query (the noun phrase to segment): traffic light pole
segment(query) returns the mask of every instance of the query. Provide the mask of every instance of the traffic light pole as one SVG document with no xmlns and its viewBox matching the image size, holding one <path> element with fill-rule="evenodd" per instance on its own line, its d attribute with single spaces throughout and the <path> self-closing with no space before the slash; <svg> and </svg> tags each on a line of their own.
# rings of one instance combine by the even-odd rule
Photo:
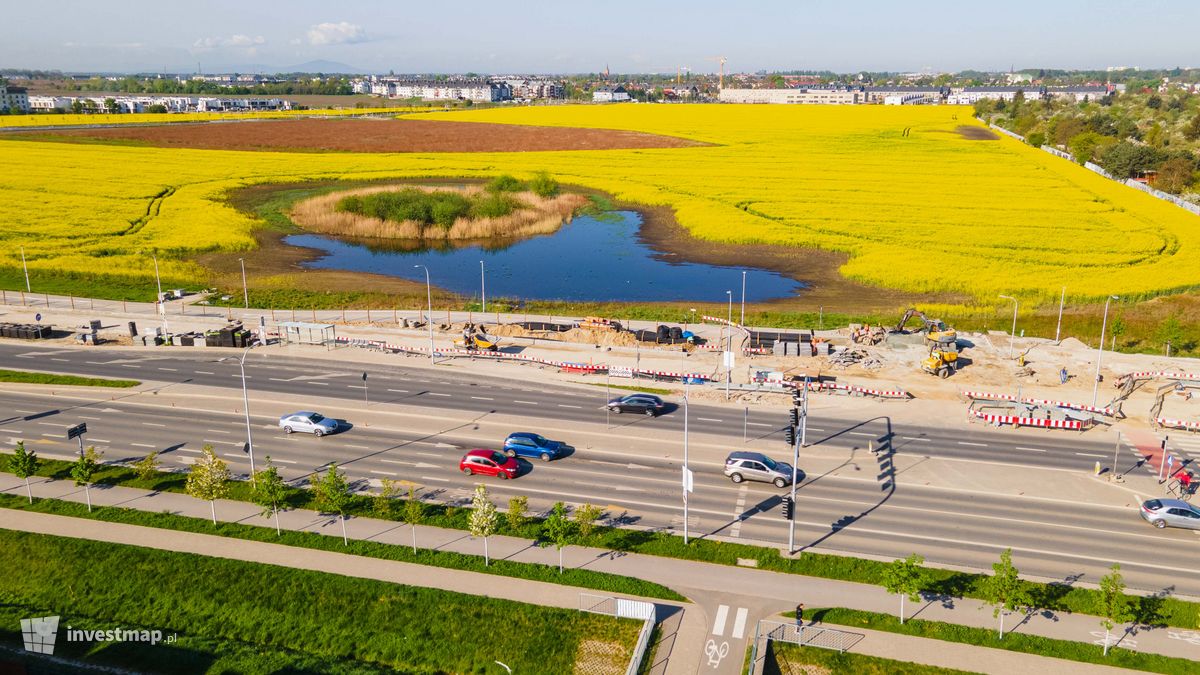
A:
<svg viewBox="0 0 1200 675">
<path fill-rule="evenodd" d="M 792 477 L 790 491 L 790 498 L 792 506 L 792 516 L 789 520 L 788 549 L 789 555 L 795 552 L 794 539 L 796 508 L 795 504 L 796 492 L 796 486 L 798 475 L 798 461 L 799 449 L 806 441 L 807 417 L 807 402 L 809 386 L 809 379 L 805 377 L 801 402 L 800 423 L 800 433 L 795 435 L 793 447 Z"/>
</svg>

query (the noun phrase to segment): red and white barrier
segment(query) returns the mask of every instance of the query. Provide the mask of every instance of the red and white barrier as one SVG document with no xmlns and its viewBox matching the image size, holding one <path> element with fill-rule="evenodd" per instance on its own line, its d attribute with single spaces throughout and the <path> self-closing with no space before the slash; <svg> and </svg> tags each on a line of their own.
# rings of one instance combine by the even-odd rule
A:
<svg viewBox="0 0 1200 675">
<path fill-rule="evenodd" d="M 988 423 L 997 424 L 1011 424 L 1015 426 L 1031 426 L 1047 428 L 1055 428 L 1073 430 L 1082 430 L 1084 423 L 1076 420 L 1055 420 L 1040 418 L 1021 417 L 1012 415 L 1002 415 L 985 413 L 974 410 L 968 410 L 969 414 Z"/>
<path fill-rule="evenodd" d="M 840 383 L 809 381 L 809 391 L 829 393 L 839 392 L 859 394 L 887 398 L 909 399 L 913 397 L 905 390 L 879 390 Z M 784 385 L 799 389 L 803 388 L 803 382 L 788 382 Z"/>
<path fill-rule="evenodd" d="M 1200 421 L 1189 421 L 1164 418 L 1160 417 L 1155 419 L 1155 424 L 1159 427 L 1163 427 L 1176 428 L 1190 430 L 1200 430 Z"/>
<path fill-rule="evenodd" d="M 1110 407 L 1102 408 L 1068 402 L 1029 398 L 1020 398 L 1021 402 L 1037 405 L 1045 405 L 1097 413 L 1112 417 L 1116 412 Z M 1019 400 L 1014 395 L 983 392 L 965 391 L 961 394 L 967 398 L 981 400 L 994 400 L 1015 402 Z"/>
</svg>

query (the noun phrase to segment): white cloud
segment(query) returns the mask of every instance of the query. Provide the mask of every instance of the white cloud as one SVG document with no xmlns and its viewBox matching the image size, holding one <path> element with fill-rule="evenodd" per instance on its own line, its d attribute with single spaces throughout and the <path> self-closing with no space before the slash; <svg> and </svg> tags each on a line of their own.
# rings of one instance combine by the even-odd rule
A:
<svg viewBox="0 0 1200 675">
<path fill-rule="evenodd" d="M 309 44 L 316 46 L 326 45 L 345 44 L 365 42 L 367 38 L 365 31 L 361 26 L 344 21 L 336 23 L 327 22 L 312 26 L 307 33 L 307 37 Z"/>
<path fill-rule="evenodd" d="M 207 37 L 196 40 L 193 46 L 193 50 L 209 50 L 221 48 L 226 48 L 247 49 L 253 51 L 259 46 L 266 44 L 266 39 L 262 36 L 250 36 L 241 34 L 237 34 L 229 37 Z"/>
</svg>

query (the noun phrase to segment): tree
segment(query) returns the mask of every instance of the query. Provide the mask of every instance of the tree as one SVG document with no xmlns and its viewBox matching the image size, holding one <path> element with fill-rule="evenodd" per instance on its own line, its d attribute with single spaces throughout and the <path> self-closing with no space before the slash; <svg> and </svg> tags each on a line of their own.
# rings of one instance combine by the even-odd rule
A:
<svg viewBox="0 0 1200 675">
<path fill-rule="evenodd" d="M 157 474 L 160 467 L 157 451 L 153 451 L 131 466 L 138 479 L 145 481 L 152 479 Z"/>
<path fill-rule="evenodd" d="M 32 496 L 29 481 L 29 477 L 36 474 L 40 463 L 35 451 L 26 449 L 23 441 L 18 441 L 12 457 L 7 461 L 7 469 L 17 477 L 24 480 L 27 490 L 27 496 L 30 504 L 32 504 Z"/>
<path fill-rule="evenodd" d="M 381 480 L 381 491 L 372 499 L 372 513 L 377 517 L 390 520 L 392 517 L 394 503 L 394 499 L 399 493 L 399 486 L 397 481 L 385 478 Z"/>
<path fill-rule="evenodd" d="M 286 486 L 277 469 L 271 462 L 270 456 L 266 456 L 266 469 L 256 472 L 252 487 L 252 496 L 254 503 L 261 508 L 263 517 L 274 517 L 278 537 L 281 533 L 279 518 L 279 512 L 286 499 Z"/>
<path fill-rule="evenodd" d="M 528 498 L 525 496 L 517 496 L 510 498 L 505 516 L 510 533 L 516 533 L 527 522 Z"/>
<path fill-rule="evenodd" d="M 472 501 L 472 511 L 469 521 L 469 531 L 473 537 L 482 537 L 484 542 L 485 566 L 489 566 L 488 539 L 495 531 L 497 523 L 497 509 L 488 497 L 486 485 L 481 483 L 476 486 Z"/>
<path fill-rule="evenodd" d="M 1194 141 L 1200 138 L 1200 112 L 1197 112 L 1191 119 L 1189 123 L 1185 125 L 1182 132 L 1185 138 L 1190 141 Z"/>
<path fill-rule="evenodd" d="M 161 104 L 153 104 L 147 108 L 145 112 L 152 113 L 163 114 L 167 112 L 166 106 Z"/>
<path fill-rule="evenodd" d="M 597 506 L 589 504 L 584 504 L 575 509 L 574 516 L 575 524 L 578 532 L 581 539 L 586 540 L 594 530 L 597 520 L 602 513 L 602 509 Z"/>
<path fill-rule="evenodd" d="M 545 171 L 540 171 L 529 182 L 529 189 L 536 194 L 544 198 L 552 197 L 558 194 L 559 190 L 559 183 Z"/>
<path fill-rule="evenodd" d="M 1099 592 L 1097 596 L 1097 614 L 1102 617 L 1101 624 L 1106 630 L 1104 646 L 1104 655 L 1108 654 L 1110 639 L 1110 632 L 1116 624 L 1125 622 L 1130 620 L 1131 614 L 1127 599 L 1124 593 L 1125 587 L 1119 564 L 1114 564 L 1110 569 L 1110 573 L 1102 578 L 1099 585 Z"/>
<path fill-rule="evenodd" d="M 896 559 L 885 568 L 883 575 L 883 586 L 888 593 L 900 595 L 900 611 L 899 618 L 902 625 L 905 619 L 905 613 L 904 602 L 906 598 L 914 602 L 918 602 L 925 583 L 924 572 L 921 566 L 924 562 L 923 556 L 915 553 L 904 559 Z"/>
<path fill-rule="evenodd" d="M 1154 148 L 1144 145 L 1127 141 L 1122 141 L 1103 150 L 1099 162 L 1104 169 L 1117 179 L 1135 178 L 1145 172 L 1153 169 L 1159 162 L 1158 152 Z"/>
<path fill-rule="evenodd" d="M 117 103 L 115 99 L 110 97 L 104 99 L 104 110 L 108 113 L 112 114 L 117 112 Z"/>
<path fill-rule="evenodd" d="M 92 509 L 90 498 L 90 486 L 94 479 L 95 472 L 97 471 L 102 454 L 97 452 L 93 446 L 89 446 L 84 454 L 72 464 L 70 472 L 76 486 L 84 486 L 89 513 Z"/>
<path fill-rule="evenodd" d="M 77 114 L 82 114 L 84 109 L 82 101 L 78 99 L 74 99 L 71 104 L 71 109 L 72 113 Z"/>
<path fill-rule="evenodd" d="M 1040 147 L 1046 143 L 1047 139 L 1045 133 L 1038 131 L 1029 133 L 1026 137 L 1026 140 L 1028 144 L 1034 147 Z"/>
<path fill-rule="evenodd" d="M 345 473 L 339 470 L 336 464 L 330 464 L 325 474 L 315 474 L 312 479 L 316 497 L 316 505 L 319 511 L 338 514 L 342 528 L 344 545 L 348 545 L 348 538 L 346 530 L 345 517 L 346 511 L 352 498 L 351 489 L 345 477 Z"/>
<path fill-rule="evenodd" d="M 1153 186 L 1168 193 L 1178 194 L 1187 190 L 1195 180 L 1195 169 L 1193 163 L 1182 157 L 1175 157 L 1165 161 L 1160 165 Z"/>
<path fill-rule="evenodd" d="M 1163 103 L 1162 99 L 1159 95 L 1155 94 L 1151 94 L 1146 101 L 1146 106 L 1153 110 L 1157 110 L 1161 108 Z"/>
<path fill-rule="evenodd" d="M 192 465 L 186 480 L 185 490 L 188 495 L 198 499 L 210 501 L 213 523 L 216 524 L 215 507 L 215 500 L 226 497 L 229 491 L 229 482 L 231 478 L 231 473 L 226 462 L 217 457 L 211 445 L 207 444 L 202 447 L 203 456 Z"/>
<path fill-rule="evenodd" d="M 993 607 L 993 617 L 1000 617 L 999 636 L 1002 640 L 1004 633 L 1004 618 L 1007 613 L 1031 605 L 1028 590 L 1018 576 L 1019 572 L 1011 563 L 1011 547 L 1001 554 L 999 562 L 992 565 L 993 574 L 986 579 L 983 584 L 984 600 Z"/>
<path fill-rule="evenodd" d="M 545 536 L 558 548 L 560 575 L 563 571 L 563 566 L 562 549 L 569 544 L 572 531 L 572 524 L 567 516 L 564 503 L 560 501 L 555 503 L 551 512 L 544 522 Z"/>
<path fill-rule="evenodd" d="M 1184 349 L 1182 326 L 1176 316 L 1170 316 L 1160 324 L 1156 337 L 1161 344 L 1168 345 L 1168 351 L 1172 346 L 1179 350 Z"/>
<path fill-rule="evenodd" d="M 1092 131 L 1086 131 L 1071 138 L 1068 144 L 1069 150 L 1079 164 L 1083 164 L 1097 158 L 1103 149 L 1113 144 L 1115 140 Z"/>
<path fill-rule="evenodd" d="M 1109 327 L 1112 337 L 1112 345 L 1111 349 L 1115 351 L 1116 343 L 1120 336 L 1124 334 L 1127 329 L 1127 325 L 1122 316 L 1118 315 L 1112 319 Z"/>
<path fill-rule="evenodd" d="M 414 556 L 417 552 L 416 537 L 416 529 L 423 519 L 424 513 L 424 506 L 420 500 L 415 496 L 415 488 L 410 485 L 407 499 L 402 510 L 402 519 L 409 524 L 412 530 L 412 544 Z"/>
</svg>

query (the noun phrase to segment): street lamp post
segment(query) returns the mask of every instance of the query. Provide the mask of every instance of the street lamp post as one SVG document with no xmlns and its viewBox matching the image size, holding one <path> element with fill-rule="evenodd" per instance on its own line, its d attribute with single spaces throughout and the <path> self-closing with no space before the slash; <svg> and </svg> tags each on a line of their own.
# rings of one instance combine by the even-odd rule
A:
<svg viewBox="0 0 1200 675">
<path fill-rule="evenodd" d="M 237 360 L 239 364 L 243 394 L 243 403 L 245 422 L 247 437 L 247 448 L 249 456 L 250 466 L 250 472 L 252 483 L 255 479 L 255 466 L 252 435 L 252 430 L 248 405 L 248 394 L 244 364 L 250 350 L 254 345 L 253 343 L 245 348 L 240 359 L 233 359 L 233 357 L 227 357 L 219 361 Z"/>
<path fill-rule="evenodd" d="M 1065 300 L 1065 293 L 1066 287 L 1063 287 L 1060 298 L 1060 306 L 1058 314 L 1058 319 L 1056 329 L 1056 334 L 1055 341 L 1057 344 L 1060 340 L 1062 317 Z"/>
<path fill-rule="evenodd" d="M 161 282 L 156 254 L 152 254 L 154 263 L 157 291 L 157 300 L 156 305 L 162 317 L 163 331 L 164 334 L 168 332 L 168 328 L 167 315 L 162 293 Z"/>
<path fill-rule="evenodd" d="M 29 276 L 25 255 L 23 250 L 23 246 L 21 246 L 21 256 L 27 290 L 27 293 L 31 293 L 31 290 Z"/>
<path fill-rule="evenodd" d="M 1097 406 L 1098 391 L 1098 387 L 1100 379 L 1102 352 L 1103 354 L 1103 343 L 1106 331 L 1107 315 L 1111 300 L 1120 298 L 1117 296 L 1109 296 L 1106 300 L 1102 324 L 1102 331 L 1098 347 L 1097 362 L 1095 376 L 1092 407 Z"/>
<path fill-rule="evenodd" d="M 732 315 L 732 290 L 727 290 L 728 305 L 727 328 L 728 339 L 727 342 L 727 349 L 725 357 L 726 361 L 727 375 L 726 398 L 729 399 L 732 373 L 732 344 L 733 338 L 732 323 L 731 319 Z"/>
<path fill-rule="evenodd" d="M 683 401 L 684 405 L 683 462 L 682 482 L 683 494 L 683 505 L 684 509 L 683 518 L 683 535 L 685 547 L 688 543 L 689 539 L 689 529 L 688 522 L 689 516 L 688 497 L 689 487 L 688 448 L 688 379 L 684 379 L 685 388 Z"/>
<path fill-rule="evenodd" d="M 789 554 L 795 553 L 794 536 L 796 485 L 798 475 L 798 458 L 799 448 L 806 443 L 807 415 L 807 408 L 809 384 L 809 378 L 805 377 L 803 394 L 802 395 L 800 416 L 801 420 L 801 429 L 795 440 L 792 467 L 792 477 L 790 491 L 790 497 L 792 505 L 792 517 L 789 521 L 789 542 L 788 546 Z"/>
<path fill-rule="evenodd" d="M 480 260 L 481 274 L 481 311 L 485 313 L 486 311 L 486 300 L 485 265 L 483 260 Z"/>
<path fill-rule="evenodd" d="M 1005 295 L 999 295 L 1000 298 L 1012 300 L 1014 304 L 1013 320 L 1012 325 L 1012 329 L 1010 333 L 1010 346 L 1008 358 L 1012 360 L 1013 354 L 1013 344 L 1015 339 L 1015 335 L 1018 307 L 1018 301 L 1013 297 Z"/>
<path fill-rule="evenodd" d="M 245 267 L 244 258 L 239 258 L 239 262 L 241 266 L 241 272 L 243 284 L 244 298 L 244 307 L 248 310 L 248 290 Z"/>
<path fill-rule="evenodd" d="M 746 271 L 742 271 L 741 305 L 740 312 L 740 324 L 745 325 L 745 310 L 746 288 Z"/>
<path fill-rule="evenodd" d="M 418 264 L 413 268 L 421 268 L 425 271 L 427 290 L 427 323 L 429 338 L 429 343 L 431 362 L 436 363 L 434 348 L 434 341 L 432 323 L 432 310 L 431 293 L 430 276 L 428 268 L 424 265 Z"/>
</svg>

